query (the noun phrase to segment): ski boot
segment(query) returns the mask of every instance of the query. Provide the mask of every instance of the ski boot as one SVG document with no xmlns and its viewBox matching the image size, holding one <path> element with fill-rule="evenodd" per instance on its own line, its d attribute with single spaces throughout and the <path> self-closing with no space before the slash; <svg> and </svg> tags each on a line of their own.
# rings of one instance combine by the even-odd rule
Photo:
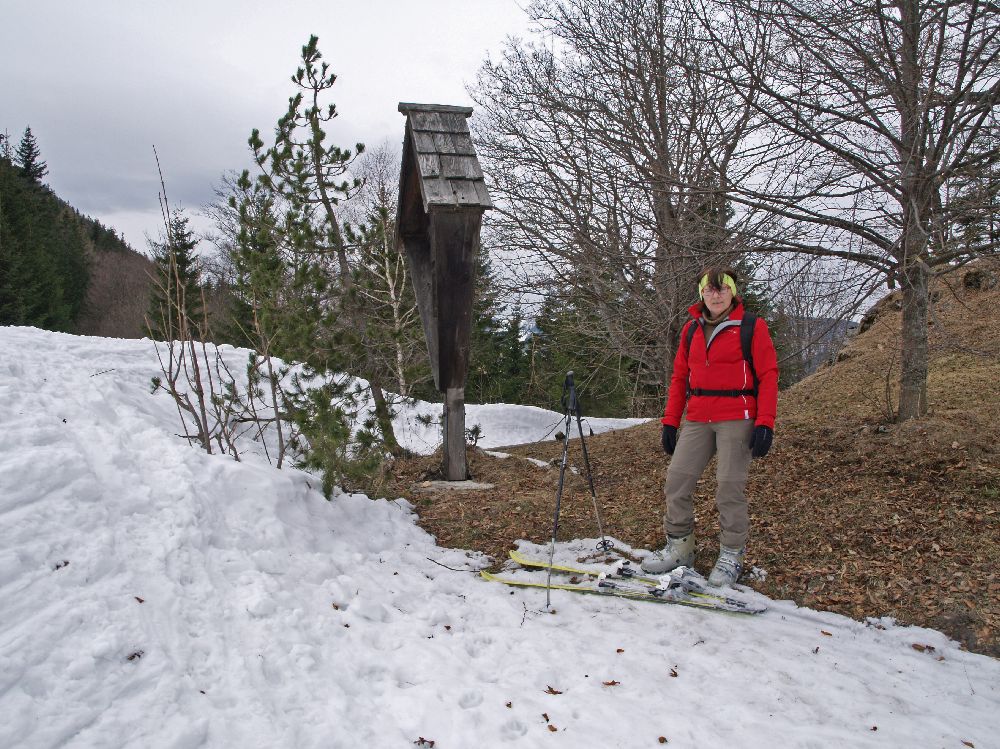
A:
<svg viewBox="0 0 1000 749">
<path fill-rule="evenodd" d="M 708 578 L 709 585 L 715 587 L 721 587 L 734 584 L 739 578 L 742 571 L 745 552 L 745 548 L 732 548 L 721 546 L 718 559 Z"/>
<path fill-rule="evenodd" d="M 641 563 L 641 567 L 644 572 L 657 575 L 669 572 L 679 567 L 690 567 L 693 563 L 695 552 L 695 540 L 693 532 L 681 537 L 667 536 L 667 542 L 662 552 L 656 552 Z"/>
</svg>

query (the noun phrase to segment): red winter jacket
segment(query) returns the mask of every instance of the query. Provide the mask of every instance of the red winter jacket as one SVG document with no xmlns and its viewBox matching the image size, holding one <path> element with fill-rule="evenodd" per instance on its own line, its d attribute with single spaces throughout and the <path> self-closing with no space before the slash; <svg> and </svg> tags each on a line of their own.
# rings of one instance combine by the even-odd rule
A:
<svg viewBox="0 0 1000 749">
<path fill-rule="evenodd" d="M 662 424 L 678 427 L 686 404 L 688 421 L 705 422 L 754 419 L 756 425 L 774 428 L 777 404 L 778 382 L 777 355 L 764 319 L 757 319 L 752 340 L 752 355 L 759 383 L 758 395 L 726 396 L 693 395 L 688 399 L 688 388 L 710 390 L 749 390 L 753 388 L 753 375 L 742 354 L 740 323 L 744 314 L 743 303 L 739 301 L 725 321 L 716 326 L 710 343 L 706 346 L 700 303 L 688 308 L 693 318 L 683 328 L 679 347 L 675 358 L 672 376 Z M 689 350 L 686 344 L 689 325 L 697 325 Z"/>
</svg>

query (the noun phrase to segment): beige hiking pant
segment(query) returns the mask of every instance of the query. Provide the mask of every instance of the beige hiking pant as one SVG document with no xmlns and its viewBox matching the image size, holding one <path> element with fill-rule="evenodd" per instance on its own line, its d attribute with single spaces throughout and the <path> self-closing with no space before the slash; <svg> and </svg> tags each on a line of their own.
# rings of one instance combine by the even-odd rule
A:
<svg viewBox="0 0 1000 749">
<path fill-rule="evenodd" d="M 699 480 L 713 455 L 718 454 L 716 504 L 720 513 L 721 545 L 732 548 L 744 548 L 749 532 L 749 514 L 745 491 L 751 455 L 749 444 L 754 428 L 754 420 L 707 422 L 684 421 L 681 426 L 675 451 L 670 461 L 664 488 L 666 503 L 664 527 L 669 536 L 682 536 L 694 531 L 693 493 Z"/>
</svg>

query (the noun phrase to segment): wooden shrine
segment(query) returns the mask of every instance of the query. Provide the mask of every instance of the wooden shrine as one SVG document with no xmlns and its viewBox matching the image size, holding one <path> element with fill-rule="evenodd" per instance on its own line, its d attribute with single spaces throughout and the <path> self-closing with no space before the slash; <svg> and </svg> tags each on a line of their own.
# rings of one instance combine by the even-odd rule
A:
<svg viewBox="0 0 1000 749">
<path fill-rule="evenodd" d="M 473 108 L 426 104 L 400 103 L 398 109 L 406 118 L 396 224 L 397 246 L 405 252 L 423 325 L 436 388 L 444 394 L 443 474 L 448 481 L 462 481 L 469 478 L 466 457 L 464 391 L 468 370 L 476 264 L 479 252 L 482 214 L 492 207 L 467 122 Z"/>
</svg>

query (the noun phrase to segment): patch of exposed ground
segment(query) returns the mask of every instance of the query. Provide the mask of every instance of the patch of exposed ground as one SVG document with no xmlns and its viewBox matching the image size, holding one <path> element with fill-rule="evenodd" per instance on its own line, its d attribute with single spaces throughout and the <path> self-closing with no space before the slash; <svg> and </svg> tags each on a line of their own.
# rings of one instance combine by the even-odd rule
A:
<svg viewBox="0 0 1000 749">
<path fill-rule="evenodd" d="M 768 458 L 753 463 L 748 488 L 753 522 L 747 563 L 765 570 L 767 578 L 749 583 L 766 595 L 857 618 L 891 616 L 903 623 L 938 628 L 973 651 L 1000 657 L 1000 454 L 995 437 L 1000 421 L 1000 331 L 994 323 L 1000 299 L 1000 267 L 993 265 L 970 270 L 959 270 L 933 285 L 927 417 L 900 425 L 891 423 L 889 404 L 895 404 L 900 316 L 897 293 L 882 300 L 835 362 L 781 394 L 774 446 Z M 470 449 L 470 469 L 475 480 L 495 484 L 492 490 L 429 493 L 419 485 L 437 474 L 439 455 L 398 461 L 385 494 L 408 497 L 416 506 L 422 525 L 444 545 L 481 550 L 501 562 L 517 539 L 546 543 L 551 531 L 562 444 L 552 441 L 501 449 L 512 457 L 501 459 Z M 663 545 L 661 488 L 668 461 L 659 446 L 659 425 L 655 422 L 587 438 L 606 533 L 638 548 Z M 597 536 L 591 496 L 584 477 L 569 472 L 561 506 L 560 539 Z M 718 516 L 714 506 L 714 479 L 710 466 L 695 497 L 699 540 L 695 567 L 707 573 L 717 553 Z M 578 443 L 571 442 L 571 463 L 583 467 Z M 540 468 L 528 458 L 550 464 Z"/>
</svg>

